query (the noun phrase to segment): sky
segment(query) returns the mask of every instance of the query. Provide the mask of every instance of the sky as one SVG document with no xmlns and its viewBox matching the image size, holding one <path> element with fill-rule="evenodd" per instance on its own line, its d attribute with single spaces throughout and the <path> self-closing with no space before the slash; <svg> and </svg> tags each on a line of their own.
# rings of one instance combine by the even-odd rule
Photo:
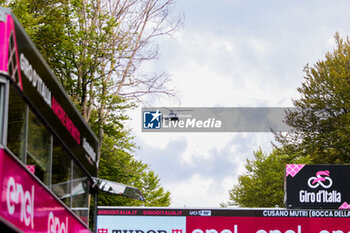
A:
<svg viewBox="0 0 350 233">
<path fill-rule="evenodd" d="M 301 86 L 304 76 L 303 69 L 307 64 L 312 65 L 323 59 L 328 51 L 332 51 L 335 47 L 334 34 L 339 31 L 341 37 L 347 37 L 350 32 L 350 2 L 345 0 L 330 1 L 322 0 L 265 1 L 251 0 L 177 0 L 172 12 L 184 15 L 184 28 L 176 33 L 173 38 L 159 40 L 160 55 L 158 60 L 144 64 L 141 69 L 146 72 L 167 72 L 172 80 L 168 87 L 176 88 L 179 93 L 180 102 L 163 96 L 147 100 L 144 105 L 156 107 L 291 107 L 293 99 L 299 99 L 297 88 Z M 226 203 L 229 199 L 229 191 L 237 182 L 237 177 L 245 172 L 244 167 L 246 160 L 253 158 L 253 152 L 260 148 L 267 153 L 271 152 L 274 139 L 272 133 L 149 133 L 141 132 L 141 107 L 129 113 L 132 119 L 128 123 L 136 142 L 142 149 L 136 151 L 136 158 L 148 164 L 153 171 L 159 176 L 161 185 L 171 193 L 171 207 L 220 207 L 220 203 Z"/>
</svg>

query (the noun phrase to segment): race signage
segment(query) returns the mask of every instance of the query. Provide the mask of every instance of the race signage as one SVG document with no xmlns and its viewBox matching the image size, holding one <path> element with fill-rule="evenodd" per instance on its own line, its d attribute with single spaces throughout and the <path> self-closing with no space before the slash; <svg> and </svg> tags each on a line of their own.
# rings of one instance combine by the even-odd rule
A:
<svg viewBox="0 0 350 233">
<path fill-rule="evenodd" d="M 334 209 L 350 209 L 350 186 L 347 179 L 350 175 L 350 165 L 314 165 L 292 164 L 286 165 L 285 178 L 285 203 L 287 208 L 311 208 Z"/>
<path fill-rule="evenodd" d="M 232 209 L 228 208 L 214 209 L 182 209 L 160 208 L 119 208 L 101 207 L 98 209 L 97 222 L 97 233 L 346 233 L 350 232 L 350 210 L 319 210 L 311 209 L 307 210 L 301 209 L 297 210 L 283 209 Z"/>
<path fill-rule="evenodd" d="M 68 233 L 73 232 L 90 233 L 90 230 L 59 201 L 26 169 L 12 156 L 4 149 L 0 149 L 0 190 L 1 194 L 0 205 L 0 219 L 6 223 L 14 226 L 24 232 L 51 233 Z"/>
</svg>

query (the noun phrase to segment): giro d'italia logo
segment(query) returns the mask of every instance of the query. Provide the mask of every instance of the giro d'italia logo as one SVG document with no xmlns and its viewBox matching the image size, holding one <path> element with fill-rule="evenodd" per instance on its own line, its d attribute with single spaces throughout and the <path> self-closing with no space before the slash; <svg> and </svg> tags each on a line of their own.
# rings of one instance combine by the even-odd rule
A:
<svg viewBox="0 0 350 233">
<path fill-rule="evenodd" d="M 331 187 L 333 183 L 332 179 L 329 177 L 330 172 L 327 170 L 323 171 L 319 171 L 316 173 L 316 177 L 310 177 L 308 180 L 308 186 L 311 188 L 316 188 L 320 186 L 321 186 L 326 189 Z"/>
<path fill-rule="evenodd" d="M 158 110 L 156 111 L 144 111 L 143 114 L 143 128 L 146 129 L 160 129 L 161 127 L 161 117 L 162 115 L 160 111 Z"/>
</svg>

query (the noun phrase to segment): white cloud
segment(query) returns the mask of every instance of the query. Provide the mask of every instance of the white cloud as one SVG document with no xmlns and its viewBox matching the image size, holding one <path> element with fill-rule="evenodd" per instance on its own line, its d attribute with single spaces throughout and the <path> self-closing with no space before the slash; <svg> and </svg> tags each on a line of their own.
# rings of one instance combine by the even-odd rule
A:
<svg viewBox="0 0 350 233">
<path fill-rule="evenodd" d="M 257 134 L 247 133 L 243 134 L 239 133 L 223 134 L 209 133 L 211 134 L 184 134 L 180 137 L 174 138 L 164 147 L 157 147 L 157 140 L 152 143 L 145 143 L 143 140 L 138 143 L 145 148 L 137 154 L 137 158 L 151 165 L 151 168 L 161 177 L 161 182 L 167 190 L 171 191 L 174 202 L 173 201 L 172 206 L 195 205 L 197 201 L 209 206 L 217 206 L 219 202 L 224 202 L 228 200 L 228 190 L 232 187 L 235 182 L 235 177 L 244 172 L 244 165 L 247 158 L 252 158 L 254 151 L 258 150 L 260 146 L 266 152 L 272 151 L 269 142 L 273 139 L 272 134 L 268 133 L 263 133 Z M 199 200 L 194 197 L 205 190 L 207 197 Z M 148 134 L 138 137 L 142 139 L 147 138 Z M 218 193 L 208 195 L 209 190 Z M 196 182 L 202 185 L 191 185 L 192 182 Z M 187 187 L 191 187 L 185 194 L 184 191 Z M 158 134 L 163 135 L 163 133 Z"/>
<path fill-rule="evenodd" d="M 219 207 L 220 202 L 224 202 L 228 200 L 228 191 L 231 187 L 229 180 L 233 178 L 227 177 L 220 180 L 198 174 L 193 174 L 189 179 L 178 182 L 171 183 L 166 185 L 166 188 L 172 190 L 172 196 L 173 200 L 172 207 Z M 217 202 L 213 204 L 213 200 L 217 200 Z"/>
<path fill-rule="evenodd" d="M 166 41 L 169 43 L 165 48 L 164 60 L 156 63 L 161 67 L 171 74 L 178 90 L 182 93 L 181 100 L 182 106 L 280 106 L 291 105 L 290 95 L 295 96 L 296 90 L 290 88 L 290 85 L 284 85 L 291 83 L 296 86 L 295 77 L 302 77 L 302 67 L 298 73 L 288 71 L 285 72 L 273 64 L 274 60 L 280 61 L 281 59 L 275 56 L 279 49 L 270 41 L 255 35 L 247 34 L 218 35 L 212 32 L 193 32 L 185 31 L 180 34 L 178 41 Z M 281 72 L 274 71 L 279 69 Z"/>
</svg>

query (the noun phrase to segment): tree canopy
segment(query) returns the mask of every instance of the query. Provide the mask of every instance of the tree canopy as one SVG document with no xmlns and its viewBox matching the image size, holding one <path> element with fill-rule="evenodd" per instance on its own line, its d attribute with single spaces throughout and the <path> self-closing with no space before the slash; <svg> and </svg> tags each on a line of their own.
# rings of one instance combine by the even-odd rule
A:
<svg viewBox="0 0 350 233">
<path fill-rule="evenodd" d="M 279 144 L 270 155 L 266 155 L 261 150 L 254 152 L 253 160 L 247 160 L 245 165 L 246 173 L 238 177 L 238 183 L 229 192 L 230 196 L 228 204 L 246 207 L 273 207 L 277 205 L 281 206 L 283 202 L 283 175 L 285 164 L 289 163 L 350 164 L 350 42 L 349 38 L 342 39 L 337 32 L 335 36 L 336 47 L 333 51 L 326 54 L 325 59 L 317 62 L 313 66 L 305 65 L 305 79 L 298 91 L 301 95 L 300 99 L 292 101 L 296 110 L 289 110 L 286 114 L 285 122 L 291 127 L 291 131 L 287 133 L 275 133 L 275 139 Z"/>
<path fill-rule="evenodd" d="M 128 129 L 123 126 L 128 118 L 126 110 L 132 108 L 143 95 L 158 94 L 175 95 L 175 91 L 167 86 L 168 77 L 165 73 L 157 74 L 143 74 L 139 72 L 139 68 L 142 63 L 157 58 L 159 49 L 154 39 L 169 35 L 181 27 L 181 17 L 173 17 L 171 13 L 174 4 L 173 0 L 23 0 L 0 0 L 0 5 L 10 7 L 54 72 L 56 76 L 86 120 L 99 138 L 98 162 L 100 163 L 99 177 L 135 186 L 141 189 L 146 198 L 146 205 L 162 205 L 166 206 L 170 204 L 170 193 L 163 190 L 161 186 L 159 177 L 145 164 L 140 161 L 135 160 L 133 154 L 136 147 Z M 118 197 L 103 198 L 99 201 L 101 205 L 122 203 L 124 205 L 140 205 L 131 200 L 123 200 Z"/>
<path fill-rule="evenodd" d="M 300 163 L 304 164 L 310 162 L 308 157 L 295 159 L 295 157 L 287 154 L 280 148 L 275 148 L 271 153 L 267 154 L 260 149 L 254 152 L 254 158 L 246 160 L 245 168 L 246 172 L 238 177 L 238 182 L 229 192 L 229 202 L 220 204 L 223 206 L 232 205 L 230 206 L 249 207 L 273 207 L 277 206 L 281 207 L 284 206 L 284 177 L 285 165 L 291 163 Z"/>
<path fill-rule="evenodd" d="M 254 158 L 250 160 L 248 158 L 245 165 L 246 173 L 238 176 L 238 183 L 229 192 L 229 200 L 228 205 L 247 207 L 266 207 L 283 206 L 283 174 L 286 157 L 281 154 L 276 150 L 269 155 L 265 153 L 260 149 L 254 153 Z"/>
<path fill-rule="evenodd" d="M 160 179 L 153 171 L 149 169 L 148 165 L 134 159 L 132 155 L 124 150 L 118 149 L 116 148 L 111 150 L 109 146 L 104 146 L 102 149 L 102 153 L 100 167 L 100 173 L 104 179 L 110 180 L 114 180 L 120 183 L 127 184 L 139 188 L 146 201 L 144 202 L 134 200 L 121 196 L 117 196 L 107 193 L 99 193 L 99 205 L 116 206 L 138 206 L 142 205 L 149 206 L 166 206 L 170 205 L 170 192 L 164 190 L 160 183 Z M 105 143 L 114 143 L 113 140 L 109 141 L 105 139 Z"/>
<path fill-rule="evenodd" d="M 293 130 L 286 135 L 280 134 L 276 134 L 276 140 L 283 145 L 287 153 L 302 156 L 310 156 L 312 163 L 322 163 L 337 164 L 350 163 L 350 60 L 350 42 L 348 37 L 345 41 L 337 33 L 335 36 L 336 47 L 333 52 L 328 52 L 324 60 L 318 61 L 314 66 L 305 66 L 305 80 L 302 85 L 298 90 L 301 95 L 301 99 L 293 101 L 296 110 L 288 112 L 286 116 L 286 122 Z"/>
</svg>

